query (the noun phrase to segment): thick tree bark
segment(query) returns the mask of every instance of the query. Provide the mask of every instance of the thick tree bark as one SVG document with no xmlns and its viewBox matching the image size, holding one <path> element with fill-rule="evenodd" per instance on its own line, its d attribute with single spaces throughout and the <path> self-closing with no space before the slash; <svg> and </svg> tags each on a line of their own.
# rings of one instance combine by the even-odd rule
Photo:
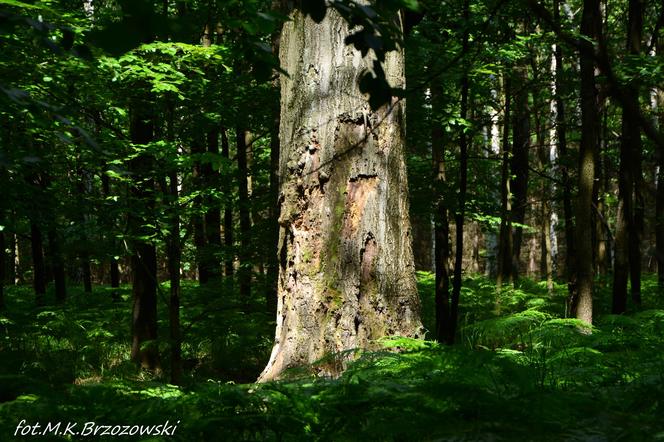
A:
<svg viewBox="0 0 664 442">
<path fill-rule="evenodd" d="M 595 168 L 595 153 L 597 141 L 597 93 L 595 83 L 595 69 L 592 40 L 596 40 L 599 35 L 599 0 L 584 0 L 581 29 L 581 33 L 590 40 L 581 40 L 580 58 L 582 131 L 579 153 L 579 165 L 578 194 L 576 212 L 576 239 L 577 251 L 576 256 L 577 294 L 576 299 L 571 300 L 572 309 L 577 319 L 592 325 L 593 311 L 593 254 L 592 233 L 593 229 L 592 220 L 592 202 Z"/>
<path fill-rule="evenodd" d="M 131 358 L 145 368 L 151 370 L 160 370 L 158 351 L 156 343 L 157 333 L 157 271 L 156 248 L 154 244 L 138 237 L 152 234 L 144 225 L 148 222 L 147 217 L 154 211 L 154 180 L 149 177 L 153 159 L 149 155 L 141 154 L 130 161 L 130 169 L 135 178 L 130 190 L 135 208 L 130 213 L 128 221 L 129 229 L 133 236 L 131 257 L 133 305 L 132 338 Z M 137 102 L 133 111 L 130 130 L 132 142 L 139 145 L 144 145 L 152 141 L 154 131 L 152 114 L 142 107 L 148 107 L 147 103 Z"/>
<path fill-rule="evenodd" d="M 46 279 L 44 258 L 43 251 L 43 240 L 41 230 L 34 220 L 31 224 L 31 247 L 33 266 L 33 282 L 36 298 L 36 304 L 39 306 L 44 304 L 44 298 L 46 291 Z"/>
<path fill-rule="evenodd" d="M 283 29 L 280 53 L 282 65 L 289 75 L 281 78 L 280 225 L 279 253 L 280 266 L 276 339 L 270 360 L 259 380 L 266 381 L 280 377 L 286 368 L 313 363 L 332 351 L 338 355 L 317 368 L 321 373 L 338 374 L 344 367 L 349 353 L 336 353 L 359 348 L 370 348 L 375 340 L 386 335 L 421 336 L 421 325 L 408 218 L 407 177 L 404 158 L 405 116 L 403 102 L 394 98 L 378 111 L 372 111 L 358 86 L 359 77 L 372 62 L 343 41 L 350 33 L 347 23 L 334 10 L 328 10 L 325 18 L 319 25 L 296 10 Z M 403 51 L 388 52 L 383 68 L 392 87 L 404 87 L 404 68 Z"/>
</svg>

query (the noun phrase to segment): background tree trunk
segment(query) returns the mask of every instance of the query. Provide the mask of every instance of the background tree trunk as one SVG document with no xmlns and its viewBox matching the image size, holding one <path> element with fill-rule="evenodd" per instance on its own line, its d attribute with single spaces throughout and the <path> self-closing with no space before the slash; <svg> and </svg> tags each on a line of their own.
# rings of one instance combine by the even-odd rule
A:
<svg viewBox="0 0 664 442">
<path fill-rule="evenodd" d="M 136 237 L 152 234 L 145 226 L 146 218 L 154 211 L 154 182 L 150 175 L 152 158 L 144 153 L 131 160 L 130 169 L 136 179 L 130 189 L 134 205 L 128 220 L 129 230 L 133 234 L 131 259 L 133 303 L 132 338 L 131 358 L 147 369 L 156 370 L 160 368 L 156 342 L 157 334 L 157 268 L 156 249 L 153 243 Z M 144 145 L 152 141 L 154 129 L 153 115 L 144 108 L 150 104 L 141 102 L 136 104 L 131 119 L 130 129 L 132 142 L 139 145 Z"/>
<path fill-rule="evenodd" d="M 579 164 L 578 193 L 576 213 L 576 231 L 577 259 L 576 263 L 577 275 L 577 298 L 572 300 L 572 310 L 577 318 L 592 325 L 593 311 L 593 284 L 592 203 L 595 168 L 595 153 L 597 141 L 597 95 L 595 83 L 595 66 L 593 52 L 593 44 L 587 40 L 581 40 L 580 60 L 582 131 L 579 153 Z M 581 29 L 581 33 L 589 39 L 597 40 L 599 33 L 599 0 L 584 0 Z"/>
<path fill-rule="evenodd" d="M 408 215 L 407 177 L 404 159 L 405 119 L 403 102 L 394 98 L 378 111 L 371 111 L 365 97 L 359 92 L 358 79 L 371 62 L 343 41 L 349 34 L 348 24 L 331 8 L 322 22 L 317 24 L 297 10 L 284 26 L 280 46 L 281 64 L 290 75 L 281 77 L 280 231 L 279 246 L 280 266 L 276 338 L 270 360 L 259 380 L 264 381 L 277 378 L 289 367 L 313 363 L 327 353 L 370 347 L 372 341 L 386 335 L 421 336 L 421 327 Z M 389 52 L 383 65 L 387 80 L 394 87 L 404 87 L 404 68 L 403 51 Z M 344 368 L 347 353 L 328 361 L 319 371 L 335 374 Z"/>
</svg>

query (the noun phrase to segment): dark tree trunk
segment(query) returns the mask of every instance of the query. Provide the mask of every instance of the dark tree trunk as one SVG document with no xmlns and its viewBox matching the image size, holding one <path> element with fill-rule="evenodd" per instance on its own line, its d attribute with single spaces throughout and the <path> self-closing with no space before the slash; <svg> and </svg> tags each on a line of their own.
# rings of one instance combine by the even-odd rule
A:
<svg viewBox="0 0 664 442">
<path fill-rule="evenodd" d="M 118 258 L 116 258 L 115 239 L 111 233 L 110 236 L 110 245 L 112 252 L 110 259 L 110 280 L 112 289 L 119 288 L 120 282 L 120 275 Z M 102 193 L 107 199 L 110 195 L 110 179 L 106 174 L 102 174 Z M 111 217 L 109 224 L 109 230 L 113 229 L 115 225 L 115 218 Z M 113 300 L 119 300 L 119 294 L 117 290 L 113 290 L 112 294 Z"/>
<path fill-rule="evenodd" d="M 36 304 L 39 306 L 44 304 L 44 296 L 46 292 L 46 282 L 45 267 L 43 251 L 43 240 L 41 231 L 38 225 L 34 221 L 31 224 L 31 248 L 33 264 L 33 282 L 36 298 Z"/>
<path fill-rule="evenodd" d="M 156 249 L 154 244 L 138 237 L 152 234 L 145 226 L 154 211 L 154 181 L 150 177 L 153 160 L 148 154 L 143 153 L 132 159 L 129 166 L 134 178 L 130 191 L 133 200 L 134 210 L 130 211 L 128 226 L 133 237 L 131 263 L 133 285 L 132 289 L 133 299 L 132 340 L 131 358 L 144 368 L 150 370 L 160 370 L 158 348 L 155 341 L 157 337 L 157 270 Z M 146 109 L 150 104 L 143 102 L 137 102 L 133 111 L 130 130 L 132 142 L 139 145 L 144 145 L 152 141 L 154 130 L 152 113 Z"/>
<path fill-rule="evenodd" d="M 467 186 L 468 152 L 468 141 L 465 126 L 461 130 L 459 138 L 459 186 L 458 207 L 455 216 L 455 221 L 456 233 L 454 274 L 451 300 L 450 305 L 450 313 L 448 331 L 446 341 L 449 345 L 454 343 L 458 317 L 458 310 L 462 280 L 465 209 Z M 464 72 L 461 82 L 461 92 L 460 117 L 463 121 L 468 119 L 468 108 L 469 80 L 468 73 Z M 464 22 L 466 27 L 464 33 L 462 48 L 462 54 L 464 57 L 468 53 L 469 43 L 469 0 L 464 0 Z"/>
<path fill-rule="evenodd" d="M 658 267 L 658 285 L 661 291 L 664 289 L 664 146 L 658 145 L 656 153 L 658 168 L 656 198 L 655 231 L 656 229 L 656 255 Z M 658 125 L 660 132 L 664 129 L 664 88 L 659 88 L 657 92 Z M 664 37 L 660 37 L 656 44 L 656 48 L 657 54 L 664 54 Z"/>
<path fill-rule="evenodd" d="M 238 196 L 240 232 L 239 268 L 238 273 L 240 289 L 240 295 L 245 302 L 248 301 L 251 294 L 251 264 L 250 235 L 251 225 L 249 196 L 248 185 L 248 178 L 249 174 L 247 158 L 247 131 L 237 126 L 236 133 L 238 172 Z"/>
<path fill-rule="evenodd" d="M 48 231 L 49 259 L 53 273 L 55 289 L 55 298 L 57 303 L 63 303 L 66 299 L 66 290 L 65 271 L 61 247 L 60 244 L 60 240 L 55 229 L 51 229 Z"/>
<path fill-rule="evenodd" d="M 5 239 L 5 232 L 2 230 L 0 230 L 0 310 L 4 310 L 5 306 L 5 296 L 4 289 L 6 282 L 6 257 L 5 246 L 6 248 Z"/>
<path fill-rule="evenodd" d="M 225 276 L 232 277 L 234 273 L 233 263 L 235 254 L 234 252 L 233 217 L 232 200 L 227 198 L 224 209 L 224 247 L 225 245 L 224 262 Z M 222 156 L 228 160 L 230 156 L 230 148 L 227 133 L 225 128 L 222 128 Z M 230 195 L 231 191 L 230 180 L 225 180 L 228 185 L 226 192 Z"/>
<path fill-rule="evenodd" d="M 207 257 L 205 228 L 203 215 L 201 215 L 203 200 L 199 194 L 194 201 L 194 206 L 195 212 L 192 217 L 194 244 L 196 251 L 196 258 L 198 273 L 199 283 L 203 285 L 209 281 L 209 270 Z M 205 148 L 200 138 L 196 137 L 192 140 L 191 153 L 195 156 L 193 170 L 193 180 L 195 189 L 201 191 L 204 186 L 201 162 L 200 158 L 205 152 Z"/>
<path fill-rule="evenodd" d="M 500 290 L 504 282 L 512 283 L 514 274 L 513 269 L 513 243 L 511 219 L 510 174 L 510 167 L 511 146 L 509 140 L 509 127 L 511 107 L 511 90 L 509 78 L 504 78 L 504 94 L 505 98 L 503 118 L 502 166 L 501 175 L 501 221 L 499 235 L 497 285 Z"/>
<path fill-rule="evenodd" d="M 91 293 L 92 291 L 91 271 L 89 254 L 88 250 L 89 246 L 87 236 L 84 232 L 81 236 L 82 242 L 81 246 L 82 248 L 79 255 L 80 264 L 84 288 L 84 293 Z M 79 168 L 78 173 L 78 178 L 77 189 L 80 209 L 86 206 L 83 204 L 86 192 L 84 180 L 86 179 L 83 171 Z M 78 221 L 81 229 L 85 229 L 86 215 L 81 212 L 78 217 Z"/>
<path fill-rule="evenodd" d="M 207 243 L 206 250 L 206 264 L 208 268 L 208 278 L 218 280 L 221 275 L 221 266 L 219 258 L 221 251 L 221 218 L 218 197 L 208 198 L 207 205 L 207 209 L 205 213 L 205 230 Z M 219 171 L 214 169 L 211 163 L 203 164 L 202 171 L 204 180 L 208 189 L 213 189 L 217 190 L 220 183 Z M 207 152 L 219 156 L 219 130 L 213 129 L 207 135 Z"/>
<path fill-rule="evenodd" d="M 592 233 L 593 229 L 592 218 L 592 203 L 595 168 L 595 151 L 597 147 L 597 114 L 597 94 L 595 82 L 595 67 L 592 41 L 597 39 L 600 33 L 599 26 L 600 15 L 599 8 L 599 0 L 584 0 L 581 28 L 581 33 L 591 41 L 581 39 L 580 61 L 582 130 L 579 154 L 579 166 L 578 193 L 576 213 L 576 236 L 577 254 L 576 271 L 577 277 L 577 297 L 571 301 L 572 310 L 577 318 L 592 325 L 593 311 L 593 254 Z"/>
<path fill-rule="evenodd" d="M 171 228 L 167 242 L 168 266 L 170 285 L 169 314 L 170 337 L 171 343 L 171 383 L 178 385 L 182 382 L 182 359 L 181 352 L 182 342 L 180 327 L 180 273 L 181 257 L 180 234 L 180 222 L 177 205 L 178 195 L 178 184 L 177 171 L 172 171 L 169 176 L 169 191 L 172 203 L 172 210 L 170 222 Z"/>
<path fill-rule="evenodd" d="M 525 222 L 525 216 L 528 203 L 527 199 L 528 173 L 530 142 L 530 134 L 528 94 L 528 78 L 526 65 L 515 67 L 514 76 L 514 93 L 515 99 L 513 117 L 513 146 L 511 162 L 511 173 L 512 177 L 510 187 L 513 197 L 511 209 L 511 222 L 517 224 L 513 227 L 512 264 L 512 278 L 515 282 L 519 277 L 521 248 L 523 235 L 522 226 Z"/>
<path fill-rule="evenodd" d="M 575 241 L 575 234 L 572 203 L 572 186 L 570 178 L 568 165 L 570 161 L 567 146 L 566 118 L 564 96 L 564 70 L 562 50 L 561 45 L 557 43 L 554 56 L 556 60 L 555 80 L 556 88 L 556 136 L 560 162 L 560 170 L 562 183 L 563 211 L 566 253 L 565 260 L 565 273 L 568 284 L 569 299 L 576 299 L 576 276 L 574 263 L 576 254 Z M 559 1 L 555 0 L 554 9 L 554 19 L 556 23 L 560 24 L 560 6 Z"/>
<path fill-rule="evenodd" d="M 434 119 L 432 130 L 433 185 L 434 195 L 434 231 L 435 243 L 434 247 L 435 261 L 435 293 L 436 315 L 436 337 L 439 342 L 445 342 L 450 334 L 448 330 L 450 323 L 450 309 L 449 294 L 450 290 L 449 263 L 450 248 L 448 210 L 445 204 L 444 194 L 445 180 L 445 150 L 444 131 L 441 123 Z M 441 109 L 441 87 L 435 80 L 431 86 L 432 102 L 432 109 L 436 110 Z"/>
<path fill-rule="evenodd" d="M 637 85 L 631 84 L 626 88 L 627 94 L 625 98 L 632 103 L 628 106 L 624 106 L 622 114 L 622 133 L 620 151 L 619 192 L 619 217 L 616 228 L 616 256 L 615 260 L 612 311 L 617 314 L 624 313 L 626 309 L 627 299 L 627 282 L 629 274 L 632 298 L 635 303 L 640 304 L 640 275 L 641 271 L 640 232 L 643 222 L 643 199 L 640 192 L 641 176 L 641 142 L 637 116 L 628 110 L 628 107 L 639 107 L 639 91 Z M 628 34 L 627 39 L 627 51 L 633 55 L 638 55 L 640 51 L 642 20 L 641 2 L 637 0 L 629 0 Z"/>
</svg>

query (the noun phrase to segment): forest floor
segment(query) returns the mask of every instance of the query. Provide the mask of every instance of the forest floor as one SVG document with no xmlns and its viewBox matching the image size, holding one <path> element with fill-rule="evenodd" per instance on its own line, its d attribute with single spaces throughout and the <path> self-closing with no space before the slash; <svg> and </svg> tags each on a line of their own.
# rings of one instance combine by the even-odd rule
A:
<svg viewBox="0 0 664 442">
<path fill-rule="evenodd" d="M 550 294 L 544 284 L 523 279 L 518 288 L 497 292 L 494 283 L 478 275 L 464 280 L 458 345 L 447 347 L 428 341 L 397 339 L 383 341 L 386 351 L 365 353 L 338 379 L 315 379 L 305 371 L 292 372 L 288 380 L 260 385 L 253 383 L 270 354 L 275 321 L 258 298 L 248 307 L 227 301 L 234 298 L 230 287 L 200 288 L 191 282 L 184 285 L 182 299 L 183 356 L 185 360 L 185 379 L 182 388 L 166 384 L 167 378 L 141 372 L 129 361 L 130 287 L 121 287 L 121 302 L 113 302 L 109 287 L 96 287 L 91 295 L 74 286 L 66 305 L 35 308 L 30 287 L 9 287 L 6 311 L 0 314 L 0 440 L 9 440 L 23 419 L 25 424 L 67 422 L 77 423 L 79 432 L 86 422 L 108 425 L 178 424 L 172 434 L 153 437 L 149 440 L 322 440 L 339 441 L 370 440 L 539 441 L 552 440 L 635 441 L 664 439 L 664 300 L 652 276 L 643 281 L 643 307 L 622 316 L 610 315 L 610 286 L 598 280 L 596 327 L 589 331 L 575 320 L 565 318 L 566 287 L 558 284 Z M 429 273 L 418 274 L 425 327 L 433 329 L 433 278 Z M 160 294 L 160 336 L 168 336 L 167 285 Z M 168 341 L 159 342 L 165 367 L 168 363 Z M 69 436 L 49 436 L 41 440 L 78 440 Z M 398 346 L 401 352 L 387 351 Z"/>
</svg>

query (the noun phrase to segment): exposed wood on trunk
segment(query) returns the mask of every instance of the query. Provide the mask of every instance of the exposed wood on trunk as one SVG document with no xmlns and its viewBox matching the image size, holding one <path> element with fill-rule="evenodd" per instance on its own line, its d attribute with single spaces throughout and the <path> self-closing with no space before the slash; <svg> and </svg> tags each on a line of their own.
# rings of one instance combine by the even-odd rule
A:
<svg viewBox="0 0 664 442">
<path fill-rule="evenodd" d="M 404 159 L 404 104 L 396 98 L 378 111 L 371 111 L 365 97 L 359 92 L 358 79 L 371 62 L 344 41 L 349 34 L 348 24 L 335 12 L 329 9 L 325 18 L 319 25 L 296 10 L 284 26 L 280 46 L 281 64 L 290 75 L 281 77 L 280 174 L 280 266 L 276 339 L 270 360 L 259 380 L 266 381 L 280 377 L 286 368 L 311 363 L 332 352 L 343 352 L 358 348 L 371 348 L 376 339 L 386 335 L 420 336 L 421 328 L 408 216 L 407 177 Z M 387 53 L 384 69 L 388 82 L 397 88 L 404 85 L 403 51 Z M 341 353 L 318 368 L 322 373 L 338 374 L 351 354 Z"/>
</svg>

